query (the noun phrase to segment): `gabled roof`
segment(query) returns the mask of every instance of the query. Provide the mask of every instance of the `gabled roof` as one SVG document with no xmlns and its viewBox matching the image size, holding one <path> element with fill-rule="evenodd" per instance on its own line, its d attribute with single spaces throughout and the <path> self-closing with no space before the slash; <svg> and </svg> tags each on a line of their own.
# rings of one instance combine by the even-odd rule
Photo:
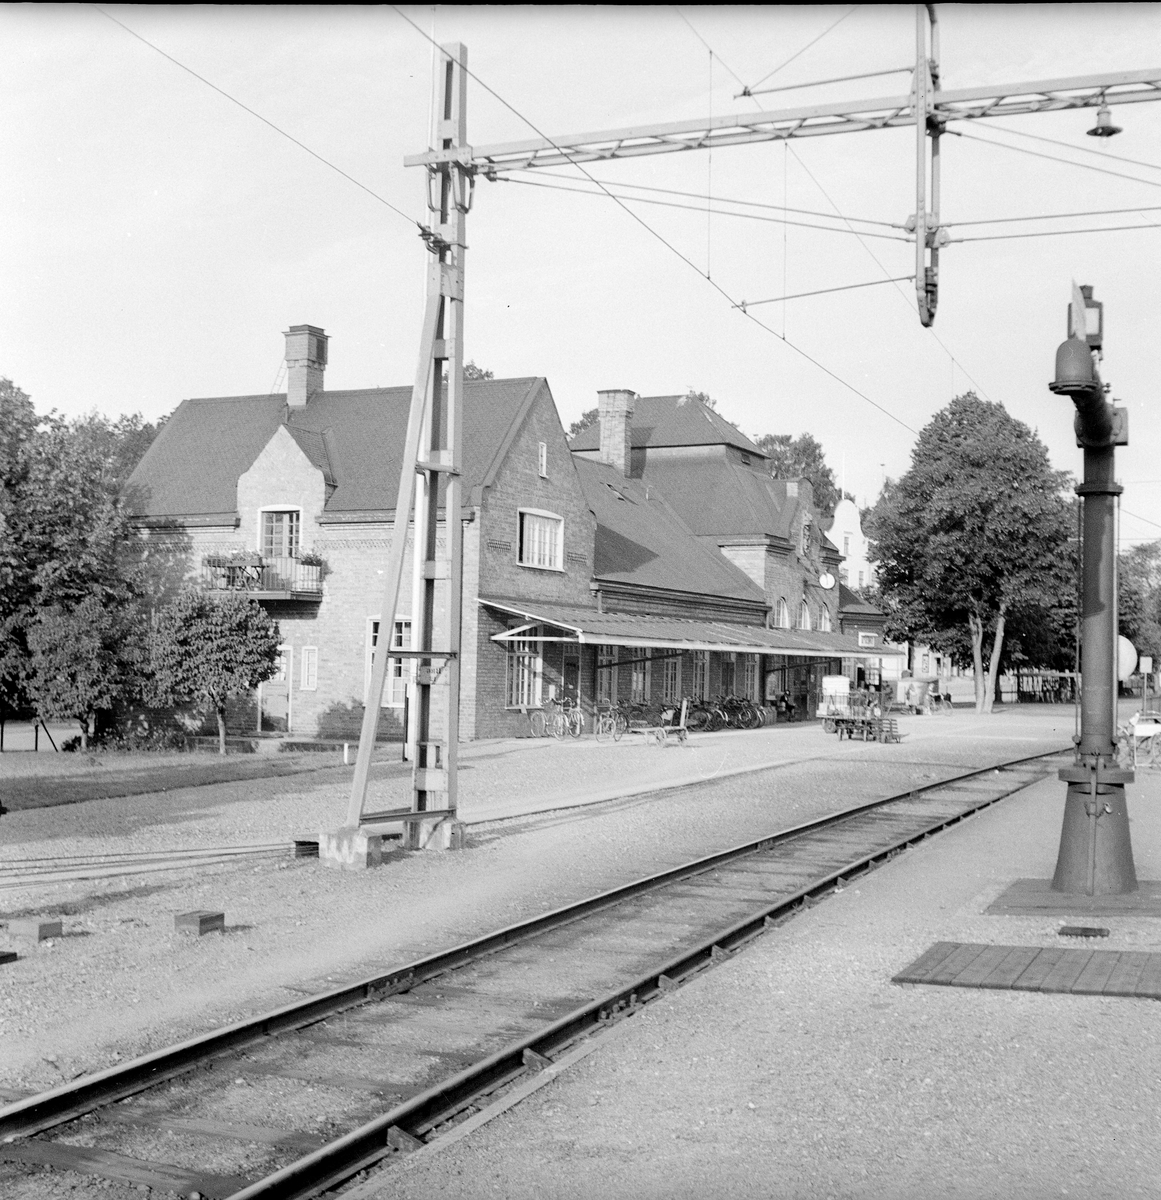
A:
<svg viewBox="0 0 1161 1200">
<path fill-rule="evenodd" d="M 865 601 L 844 583 L 839 582 L 839 612 L 846 614 L 855 615 L 860 614 L 869 616 L 884 617 L 882 611 Z"/>
<path fill-rule="evenodd" d="M 315 393 L 305 407 L 288 410 L 285 394 L 185 400 L 171 417 L 129 479 L 126 489 L 130 512 L 139 517 L 231 517 L 237 512 L 237 479 L 248 470 L 280 425 L 284 425 L 334 489 L 325 503 L 324 517 L 339 520 L 389 513 L 395 506 L 411 392 L 410 387 Z M 466 501 L 471 489 L 488 485 L 516 428 L 539 394 L 549 392 L 544 378 L 465 381 L 463 477 Z"/>
<path fill-rule="evenodd" d="M 766 604 L 764 593 L 752 580 L 715 550 L 701 542 L 657 490 L 639 480 L 627 479 L 609 465 L 576 457 L 574 461 L 587 502 L 597 521 L 593 577 L 607 581 Z"/>
<path fill-rule="evenodd" d="M 754 443 L 720 415 L 699 401 L 689 400 L 681 396 L 638 397 L 635 402 L 631 426 L 631 443 L 633 447 L 664 447 L 710 445 L 729 445 L 764 459 L 766 455 Z M 591 425 L 571 440 L 570 447 L 577 451 L 600 450 L 599 425 Z"/>
<path fill-rule="evenodd" d="M 738 464 L 718 461 L 662 459 L 647 464 L 642 480 L 661 493 L 693 531 L 701 536 L 766 535 L 793 541 L 796 535 L 795 515 L 798 505 L 787 501 L 785 483 Z"/>
</svg>

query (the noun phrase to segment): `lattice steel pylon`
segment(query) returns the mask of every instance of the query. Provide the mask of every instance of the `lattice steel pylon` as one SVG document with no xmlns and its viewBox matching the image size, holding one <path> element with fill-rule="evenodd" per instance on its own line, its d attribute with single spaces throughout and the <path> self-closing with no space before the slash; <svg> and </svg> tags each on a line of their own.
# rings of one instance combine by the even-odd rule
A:
<svg viewBox="0 0 1161 1200">
<path fill-rule="evenodd" d="M 712 117 L 442 150 L 438 148 L 404 158 L 405 165 L 430 167 L 449 162 L 472 167 L 492 181 L 512 172 L 782 140 L 907 127 L 916 129 L 915 210 L 903 226 L 915 236 L 915 286 L 920 319 L 924 327 L 933 324 L 938 294 L 939 250 L 953 240 L 940 220 L 940 138 L 951 123 L 1161 100 L 1161 68 L 1107 73 L 947 90 L 941 88 L 939 59 L 939 27 L 934 4 L 916 5 L 916 54 L 913 84 L 908 94 L 769 110 L 716 115 Z"/>
<path fill-rule="evenodd" d="M 431 253 L 418 367 L 409 410 L 387 571 L 372 671 L 346 821 L 349 832 L 376 821 L 401 818 L 399 813 L 367 813 L 366 801 L 368 777 L 390 657 L 415 661 L 414 699 L 409 712 L 414 757 L 411 813 L 404 815 L 405 847 L 457 845 L 457 760 L 462 582 L 463 299 L 466 214 L 470 209 L 475 169 L 456 155 L 466 152 L 466 47 L 454 42 L 440 48 L 434 88 L 432 147 L 453 157 L 427 167 L 430 226 L 421 231 Z M 412 510 L 415 579 L 409 648 L 392 645 Z M 439 537 L 438 513 L 444 512 L 443 539 Z"/>
</svg>

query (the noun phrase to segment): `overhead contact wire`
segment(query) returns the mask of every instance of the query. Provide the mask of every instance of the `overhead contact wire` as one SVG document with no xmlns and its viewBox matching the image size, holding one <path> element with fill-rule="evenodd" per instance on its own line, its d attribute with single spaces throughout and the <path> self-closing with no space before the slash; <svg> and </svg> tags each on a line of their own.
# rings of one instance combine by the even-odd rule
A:
<svg viewBox="0 0 1161 1200">
<path fill-rule="evenodd" d="M 587 171 L 580 163 L 572 163 L 574 167 L 612 199 L 638 224 L 682 261 L 733 306 L 737 302 L 719 283 L 705 277 L 698 266 L 681 251 L 666 239 Z M 877 402 L 751 314 L 742 312 L 743 316 L 763 329 L 828 376 L 913 434 L 919 433 L 888 409 Z M 567 157 L 567 153 L 531 121 L 468 68 L 463 66 L 465 73 L 559 153 Z M 399 8 L 392 4 L 390 7 L 426 41 L 431 41 L 429 35 Z"/>
<path fill-rule="evenodd" d="M 421 224 L 391 202 L 255 110 L 174 57 L 98 5 L 93 3 L 93 8 L 129 34 L 190 75 L 261 122 L 323 164 L 390 209 L 409 223 L 424 228 Z"/>
</svg>

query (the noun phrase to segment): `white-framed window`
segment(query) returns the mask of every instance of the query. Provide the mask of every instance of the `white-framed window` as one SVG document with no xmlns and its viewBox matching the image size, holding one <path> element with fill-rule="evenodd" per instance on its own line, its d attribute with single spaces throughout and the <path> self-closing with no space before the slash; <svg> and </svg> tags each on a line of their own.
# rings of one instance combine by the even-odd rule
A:
<svg viewBox="0 0 1161 1200">
<path fill-rule="evenodd" d="M 648 703 L 651 689 L 651 650 L 647 648 L 643 649 L 638 648 L 634 652 L 635 660 L 632 665 L 631 686 L 631 699 L 633 703 Z"/>
<path fill-rule="evenodd" d="M 743 663 L 743 679 L 741 695 L 745 698 L 752 701 L 758 699 L 758 670 L 759 656 L 755 654 L 746 654 L 742 655 Z"/>
<path fill-rule="evenodd" d="M 876 644 L 876 635 L 872 632 L 858 632 L 858 643 L 860 647 L 874 647 Z"/>
<path fill-rule="evenodd" d="M 788 604 L 784 597 L 778 600 L 775 613 L 775 627 L 780 628 L 790 628 L 790 618 Z"/>
<path fill-rule="evenodd" d="M 804 598 L 799 605 L 798 614 L 798 628 L 802 630 L 811 630 L 811 624 L 810 611 L 806 600 Z"/>
<path fill-rule="evenodd" d="M 844 557 L 850 555 L 851 534 L 845 532 L 843 535 L 843 550 L 842 550 Z"/>
<path fill-rule="evenodd" d="M 598 703 L 609 703 L 617 699 L 617 676 L 618 668 L 614 665 L 617 660 L 617 648 L 609 645 L 598 645 L 596 660 L 596 692 Z"/>
<path fill-rule="evenodd" d="M 662 661 L 661 698 L 664 703 L 676 702 L 680 696 L 680 665 L 681 659 L 674 654 Z"/>
<path fill-rule="evenodd" d="M 534 628 L 506 643 L 506 707 L 511 708 L 538 707 L 541 703 L 542 693 L 542 647 L 540 626 Z"/>
<path fill-rule="evenodd" d="M 541 478 L 547 478 L 548 473 L 547 466 L 547 444 L 544 442 L 538 442 L 538 473 Z"/>
<path fill-rule="evenodd" d="M 542 569 L 563 570 L 563 520 L 559 515 L 535 510 L 523 510 L 518 511 L 518 561 L 523 565 Z"/>
<path fill-rule="evenodd" d="M 264 558 L 296 558 L 299 552 L 300 542 L 301 513 L 299 509 L 262 509 L 260 516 L 260 540 L 259 551 Z"/>
<path fill-rule="evenodd" d="M 864 585 L 864 571 L 860 570 L 858 573 L 858 587 L 861 589 Z"/>
<path fill-rule="evenodd" d="M 402 708 L 405 703 L 407 684 L 414 677 L 415 659 L 395 658 L 389 656 L 381 707 Z M 365 689 L 369 692 L 379 634 L 380 618 L 369 618 L 368 650 Z M 390 649 L 405 650 L 411 649 L 411 621 L 408 617 L 395 620 Z"/>
<path fill-rule="evenodd" d="M 818 627 L 821 632 L 829 632 L 833 629 L 829 609 L 826 605 L 821 605 L 819 611 L 819 622 Z"/>
<path fill-rule="evenodd" d="M 301 648 L 300 690 L 317 690 L 318 648 L 314 646 L 305 646 Z"/>
<path fill-rule="evenodd" d="M 696 699 L 704 699 L 708 698 L 709 651 L 693 651 L 693 667 L 692 696 Z"/>
</svg>

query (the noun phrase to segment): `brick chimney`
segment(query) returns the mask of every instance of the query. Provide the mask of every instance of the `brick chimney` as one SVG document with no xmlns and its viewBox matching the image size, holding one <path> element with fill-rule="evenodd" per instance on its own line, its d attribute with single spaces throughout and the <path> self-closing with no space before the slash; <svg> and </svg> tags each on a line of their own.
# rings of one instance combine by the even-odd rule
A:
<svg viewBox="0 0 1161 1200">
<path fill-rule="evenodd" d="M 630 390 L 616 389 L 598 392 L 599 429 L 600 435 L 599 453 L 600 461 L 610 464 L 626 478 L 631 474 L 631 422 L 636 398 L 636 394 Z"/>
<path fill-rule="evenodd" d="M 285 332 L 286 344 L 285 358 L 287 371 L 287 401 L 290 408 L 304 407 L 312 394 L 323 391 L 323 377 L 327 361 L 327 349 L 329 338 L 322 329 L 309 325 L 295 325 Z"/>
</svg>

